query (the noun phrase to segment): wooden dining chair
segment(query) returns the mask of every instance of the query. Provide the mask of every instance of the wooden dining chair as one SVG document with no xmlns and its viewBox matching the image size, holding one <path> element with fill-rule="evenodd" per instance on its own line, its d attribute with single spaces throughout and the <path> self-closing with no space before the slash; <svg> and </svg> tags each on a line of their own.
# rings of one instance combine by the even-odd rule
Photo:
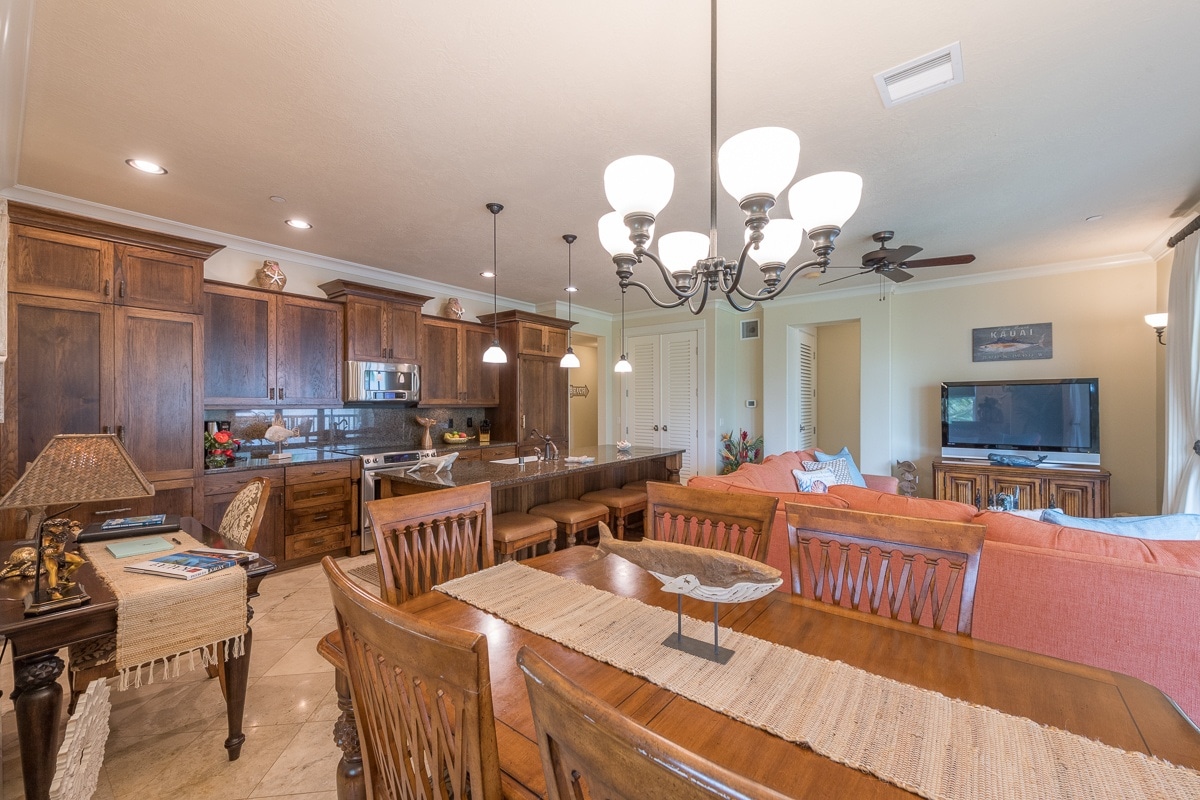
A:
<svg viewBox="0 0 1200 800">
<path fill-rule="evenodd" d="M 576 800 L 583 797 L 612 799 L 671 798 L 675 800 L 706 800 L 710 798 L 777 800 L 785 796 L 726 769 L 645 728 L 605 702 L 577 686 L 526 645 L 521 647 L 516 660 L 524 672 L 549 800 Z"/>
<path fill-rule="evenodd" d="M 684 487 L 677 484 L 651 481 L 646 484 L 647 501 L 645 535 L 649 538 L 725 551 L 766 562 L 771 530 L 779 499 L 773 496 L 722 492 Z"/>
<path fill-rule="evenodd" d="M 230 502 L 222 518 L 218 531 L 227 549 L 253 550 L 269 498 L 271 481 L 265 477 L 257 477 L 248 481 Z M 69 680 L 71 692 L 67 713 L 73 713 L 78 699 L 93 680 L 115 677 L 116 635 L 112 634 L 83 642 L 69 647 Z M 210 678 L 221 676 L 220 664 L 210 664 L 206 669 Z"/>
<path fill-rule="evenodd" d="M 329 580 L 355 706 L 359 741 L 368 786 L 375 798 L 471 798 L 475 800 L 498 800 L 502 795 L 486 636 L 423 620 L 390 606 L 354 583 L 329 555 L 321 563 Z"/>
<path fill-rule="evenodd" d="M 376 545 L 376 561 L 382 600 L 393 607 L 426 592 L 436 584 L 492 566 L 494 562 L 490 482 L 370 501 L 366 505 Z M 356 710 L 347 673 L 347 659 L 340 629 L 335 629 L 320 639 L 316 650 L 335 667 L 335 689 L 342 714 L 335 731 L 335 741 L 343 753 L 336 772 L 340 796 L 358 796 L 362 754 L 356 731 Z"/>
<path fill-rule="evenodd" d="M 372 501 L 365 504 L 374 535 L 382 596 L 390 605 L 397 605 L 424 593 L 438 583 L 478 571 L 494 565 L 491 483 L 476 484 Z"/>
<path fill-rule="evenodd" d="M 971 634 L 974 597 L 985 526 L 967 523 L 907 517 L 789 503 L 785 506 L 788 523 L 793 593 L 806 599 L 943 630 L 947 624 L 961 635 Z M 957 604 L 957 614 L 950 613 Z"/>
</svg>

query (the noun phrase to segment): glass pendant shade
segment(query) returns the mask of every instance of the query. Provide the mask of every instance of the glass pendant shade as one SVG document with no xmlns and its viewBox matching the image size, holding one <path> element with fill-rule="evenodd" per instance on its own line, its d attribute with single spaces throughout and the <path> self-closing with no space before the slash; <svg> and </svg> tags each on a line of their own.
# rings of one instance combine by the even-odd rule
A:
<svg viewBox="0 0 1200 800">
<path fill-rule="evenodd" d="M 808 231 L 827 226 L 841 228 L 857 209 L 861 198 L 863 182 L 860 176 L 851 172 L 836 171 L 816 174 L 797 182 L 788 192 L 789 208 L 793 219 L 798 221 Z"/>
<path fill-rule="evenodd" d="M 1159 327 L 1166 328 L 1168 325 L 1168 313 L 1155 313 L 1153 314 L 1145 315 L 1144 319 L 1147 325 L 1157 328 Z"/>
<path fill-rule="evenodd" d="M 619 359 L 614 368 L 614 372 L 619 373 L 628 373 L 632 372 L 632 365 L 627 359 L 626 355 L 622 354 L 621 358 Z"/>
<path fill-rule="evenodd" d="M 759 265 L 770 264 L 786 264 L 797 252 L 804 239 L 803 226 L 794 219 L 782 218 L 773 218 L 763 230 L 764 237 L 757 250 L 753 249 L 749 251 L 749 258 Z M 745 239 L 749 239 L 751 231 L 746 228 Z"/>
<path fill-rule="evenodd" d="M 669 201 L 673 193 L 674 171 L 669 162 L 654 156 L 637 155 L 620 158 L 607 166 L 604 176 L 605 193 L 610 204 L 622 219 L 628 214 L 636 212 L 657 215 Z"/>
<path fill-rule="evenodd" d="M 507 363 L 507 358 L 505 352 L 500 346 L 497 340 L 494 339 L 492 345 L 484 352 L 483 359 L 484 363 L 502 364 Z"/>
<path fill-rule="evenodd" d="M 722 185 L 729 194 L 739 201 L 751 195 L 768 194 L 777 198 L 794 177 L 799 163 L 800 143 L 798 135 L 792 131 L 782 127 L 763 127 L 744 131 L 728 139 L 721 147 L 718 154 L 718 168 Z"/>
<path fill-rule="evenodd" d="M 665 234 L 659 241 L 658 248 L 659 258 L 671 273 L 689 271 L 699 261 L 708 257 L 709 245 L 709 237 L 704 234 L 688 231 L 681 231 Z"/>
<path fill-rule="evenodd" d="M 560 361 L 560 367 L 569 369 L 574 368 L 580 368 L 580 363 L 579 358 L 575 355 L 572 348 L 568 347 L 567 351 Z"/>
</svg>

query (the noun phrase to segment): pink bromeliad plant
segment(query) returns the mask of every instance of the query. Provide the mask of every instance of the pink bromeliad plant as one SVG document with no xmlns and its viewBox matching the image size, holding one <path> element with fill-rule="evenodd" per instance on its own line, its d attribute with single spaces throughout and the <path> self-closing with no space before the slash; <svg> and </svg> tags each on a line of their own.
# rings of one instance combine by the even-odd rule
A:
<svg viewBox="0 0 1200 800">
<path fill-rule="evenodd" d="M 722 449 L 720 454 L 722 461 L 722 474 L 728 474 L 738 469 L 741 464 L 748 463 L 758 463 L 762 459 L 763 441 L 762 434 L 751 440 L 748 431 L 742 430 L 736 435 L 732 432 L 721 435 Z"/>
</svg>

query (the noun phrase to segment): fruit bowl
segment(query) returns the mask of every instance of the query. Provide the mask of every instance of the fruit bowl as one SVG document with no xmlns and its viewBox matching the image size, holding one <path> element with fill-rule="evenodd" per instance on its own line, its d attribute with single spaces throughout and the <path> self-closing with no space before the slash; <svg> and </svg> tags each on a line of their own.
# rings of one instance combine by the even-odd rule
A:
<svg viewBox="0 0 1200 800">
<path fill-rule="evenodd" d="M 470 438 L 465 434 L 453 434 L 448 432 L 443 434 L 444 441 L 448 444 L 464 444 L 468 442 Z"/>
</svg>

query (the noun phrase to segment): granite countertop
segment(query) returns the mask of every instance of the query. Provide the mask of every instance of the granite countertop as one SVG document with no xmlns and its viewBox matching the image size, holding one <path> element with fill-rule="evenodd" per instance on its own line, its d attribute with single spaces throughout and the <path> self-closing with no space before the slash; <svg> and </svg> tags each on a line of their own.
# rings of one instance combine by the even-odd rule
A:
<svg viewBox="0 0 1200 800">
<path fill-rule="evenodd" d="M 267 457 L 257 458 L 251 458 L 248 454 L 236 453 L 233 465 L 221 468 L 205 468 L 205 474 L 222 474 L 232 472 L 250 470 L 257 470 L 306 464 L 323 463 L 358 459 L 356 455 L 340 453 L 320 449 L 300 448 L 289 448 L 284 451 L 292 456 L 291 460 L 279 461 L 270 461 Z"/>
<path fill-rule="evenodd" d="M 492 440 L 488 444 L 480 445 L 477 438 L 473 438 L 468 440 L 465 444 L 450 445 L 443 440 L 435 440 L 435 449 L 439 455 L 446 455 L 453 452 L 463 452 L 498 447 L 507 447 L 516 446 L 517 443 L 513 441 L 502 441 Z"/>
<path fill-rule="evenodd" d="M 450 471 L 443 470 L 435 473 L 428 469 L 409 472 L 403 467 L 378 471 L 377 475 L 390 477 L 402 482 L 427 488 L 461 486 L 490 481 L 495 488 L 547 480 L 570 473 L 600 470 L 612 464 L 656 459 L 684 452 L 683 449 L 661 449 L 650 447 L 635 447 L 628 451 L 619 451 L 613 444 L 596 447 L 572 448 L 571 453 L 561 452 L 558 460 L 530 462 L 524 466 L 494 463 L 487 461 L 456 461 Z M 586 464 L 569 462 L 564 459 L 568 456 L 592 456 L 594 461 Z"/>
</svg>

